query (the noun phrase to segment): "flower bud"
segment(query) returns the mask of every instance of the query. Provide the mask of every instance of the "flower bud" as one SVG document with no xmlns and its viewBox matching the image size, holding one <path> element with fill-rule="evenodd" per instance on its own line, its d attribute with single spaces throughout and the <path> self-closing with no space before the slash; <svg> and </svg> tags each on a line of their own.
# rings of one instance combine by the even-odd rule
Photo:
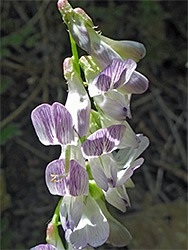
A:
<svg viewBox="0 0 188 250">
<path fill-rule="evenodd" d="M 63 245 L 58 232 L 58 228 L 56 224 L 55 224 L 52 219 L 52 221 L 48 224 L 46 232 L 46 242 L 51 245 L 55 247 L 56 247 L 57 250 L 63 250 L 65 249 Z"/>
<path fill-rule="evenodd" d="M 63 16 L 67 13 L 72 11 L 73 9 L 67 0 L 59 0 L 57 4 L 59 10 L 62 16 Z"/>
</svg>

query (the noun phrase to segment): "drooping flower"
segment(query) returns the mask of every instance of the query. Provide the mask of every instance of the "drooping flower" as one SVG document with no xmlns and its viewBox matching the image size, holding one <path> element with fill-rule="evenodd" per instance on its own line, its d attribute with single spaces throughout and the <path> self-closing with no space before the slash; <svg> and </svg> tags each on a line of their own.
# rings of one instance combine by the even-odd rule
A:
<svg viewBox="0 0 188 250">
<path fill-rule="evenodd" d="M 82 196 L 79 197 L 65 196 L 61 204 L 60 209 L 60 218 L 67 242 L 74 246 L 72 247 L 78 249 L 83 249 L 88 245 L 92 247 L 97 247 L 105 243 L 109 236 L 109 225 L 105 217 L 100 208 L 94 199 L 90 195 L 86 198 Z"/>
<path fill-rule="evenodd" d="M 145 56 L 145 49 L 144 45 L 138 42 L 130 41 L 116 41 L 103 36 L 99 32 L 95 31 L 95 27 L 90 17 L 86 13 L 83 9 L 79 8 L 73 9 L 67 0 L 58 0 L 58 8 L 73 38 L 78 45 L 80 47 L 84 50 L 95 59 L 95 61 L 99 64 L 102 69 L 108 66 L 112 61 L 115 58 L 126 60 L 127 58 L 131 58 L 136 61 L 138 61 Z"/>
</svg>

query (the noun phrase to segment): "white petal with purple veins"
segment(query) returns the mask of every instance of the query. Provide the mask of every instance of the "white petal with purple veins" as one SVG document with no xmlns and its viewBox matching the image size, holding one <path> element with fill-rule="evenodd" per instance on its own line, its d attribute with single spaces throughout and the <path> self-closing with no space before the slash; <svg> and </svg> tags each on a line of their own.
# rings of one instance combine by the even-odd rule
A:
<svg viewBox="0 0 188 250">
<path fill-rule="evenodd" d="M 72 117 L 68 110 L 66 109 L 64 105 L 61 104 L 56 102 L 57 103 L 53 103 L 52 108 L 53 120 L 54 120 L 56 136 L 59 142 L 64 145 L 70 144 L 73 142 L 74 138 L 73 126 Z"/>
<path fill-rule="evenodd" d="M 149 82 L 147 78 L 138 72 L 136 71 L 134 71 L 129 80 L 129 81 L 119 88 L 118 91 L 120 91 L 122 93 L 126 93 L 141 94 L 145 92 L 148 88 L 149 86 Z"/>
<path fill-rule="evenodd" d="M 58 103 L 54 103 L 52 106 L 48 104 L 43 104 L 39 106 L 32 111 L 31 117 L 35 130 L 40 141 L 45 145 L 53 145 L 64 144 L 62 145 L 72 144 L 74 140 L 73 126 L 72 122 L 72 118 L 70 114 L 67 110 L 62 104 Z"/>
<path fill-rule="evenodd" d="M 31 114 L 31 119 L 37 135 L 39 139 L 44 145 L 57 144 L 58 144 L 55 133 L 55 127 L 51 110 L 51 106 L 48 104 L 42 104 L 34 109 Z"/>
<path fill-rule="evenodd" d="M 133 73 L 136 68 L 137 65 L 135 61 L 131 59 L 127 59 L 125 62 L 115 59 L 114 59 L 112 63 L 112 79 L 113 83 L 112 87 L 115 89 L 119 88 L 121 86 L 127 82 L 128 82 L 131 77 Z M 113 65 L 114 63 L 114 67 Z"/>
<path fill-rule="evenodd" d="M 137 137 L 135 133 L 131 127 L 128 123 L 127 121 L 121 121 L 113 120 L 109 117 L 108 117 L 104 114 L 100 116 L 102 125 L 102 127 L 108 127 L 112 125 L 116 125 L 118 124 L 125 125 L 126 129 L 125 134 L 122 140 L 120 145 L 118 146 L 119 148 L 132 147 L 137 148 L 138 146 L 139 139 Z"/>
<path fill-rule="evenodd" d="M 72 196 L 88 195 L 89 191 L 89 177 L 87 171 L 80 165 L 75 160 L 71 160 L 70 163 L 70 167 L 68 176 L 65 179 L 66 186 Z"/>
<path fill-rule="evenodd" d="M 91 97 L 92 97 L 103 94 L 107 92 L 111 89 L 116 89 L 118 88 L 127 82 L 128 82 L 136 67 L 136 62 L 131 59 L 128 59 L 124 62 L 120 59 L 115 58 L 93 81 L 89 86 L 88 90 Z"/>
<path fill-rule="evenodd" d="M 66 193 L 65 178 L 63 178 L 63 176 L 65 172 L 65 160 L 63 159 L 59 159 L 53 161 L 47 165 L 45 173 L 46 184 L 51 194 L 56 195 L 64 196 Z"/>
<path fill-rule="evenodd" d="M 98 130 L 89 136 L 82 144 L 81 148 L 83 155 L 86 159 L 91 157 L 97 157 L 103 154 L 109 153 L 116 149 L 120 143 L 125 133 L 126 127 L 123 125 L 113 125 L 109 127 L 101 129 Z"/>
<path fill-rule="evenodd" d="M 87 195 L 89 191 L 89 179 L 87 171 L 77 162 L 73 160 L 70 161 L 69 172 L 67 176 L 64 176 L 65 172 L 65 160 L 63 159 L 59 159 L 51 162 L 46 168 L 46 174 L 45 172 L 47 186 L 51 194 L 56 195 L 64 196 L 66 194 L 70 194 L 73 196 Z"/>
</svg>

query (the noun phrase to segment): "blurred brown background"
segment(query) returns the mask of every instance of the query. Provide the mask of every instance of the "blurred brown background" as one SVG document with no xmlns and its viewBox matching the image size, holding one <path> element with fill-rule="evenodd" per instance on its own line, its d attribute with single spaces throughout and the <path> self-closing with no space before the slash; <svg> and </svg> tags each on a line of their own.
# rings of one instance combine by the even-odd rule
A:
<svg viewBox="0 0 188 250">
<path fill-rule="evenodd" d="M 122 249 L 187 249 L 187 206 L 186 202 L 187 186 L 187 155 L 186 146 L 187 84 L 186 73 L 188 65 L 187 60 L 187 1 L 77 1 L 71 0 L 72 7 L 82 7 L 92 17 L 94 24 L 99 26 L 104 35 L 117 40 L 123 39 L 139 41 L 145 44 L 147 51 L 146 57 L 139 62 L 137 70 L 149 78 L 150 82 L 149 90 L 142 95 L 134 95 L 132 101 L 132 109 L 133 119 L 129 122 L 137 133 L 143 133 L 150 138 L 150 146 L 143 155 L 146 163 L 134 174 L 135 189 L 128 190 L 133 205 L 124 215 L 111 207 L 110 211 L 127 227 L 133 236 L 132 244 Z M 52 160 L 59 156 L 60 150 L 58 146 L 45 147 L 38 140 L 30 120 L 31 111 L 38 105 L 44 102 L 52 103 L 56 101 L 65 104 L 67 87 L 62 72 L 62 63 L 65 57 L 71 56 L 68 34 L 56 6 L 56 1 L 3 1 L 1 4 L 1 169 L 1 249 L 27 249 L 40 243 L 45 243 L 45 232 L 47 224 L 52 215 L 59 197 L 50 195 L 45 185 L 44 176 L 45 167 Z M 114 249 L 107 244 L 99 249 Z M 85 54 L 79 49 L 79 55 Z"/>
</svg>

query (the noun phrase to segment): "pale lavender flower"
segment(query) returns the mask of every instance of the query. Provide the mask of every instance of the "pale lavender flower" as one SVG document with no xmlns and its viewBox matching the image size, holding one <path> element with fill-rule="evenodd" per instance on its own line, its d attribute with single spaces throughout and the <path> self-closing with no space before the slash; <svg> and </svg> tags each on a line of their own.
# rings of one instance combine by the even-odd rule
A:
<svg viewBox="0 0 188 250">
<path fill-rule="evenodd" d="M 79 249 L 83 249 L 88 245 L 92 247 L 97 247 L 105 243 L 109 236 L 109 225 L 105 217 L 97 203 L 92 197 L 88 196 L 87 198 L 83 196 L 77 197 L 65 196 L 61 204 L 60 209 L 60 218 L 63 228 L 65 232 L 65 237 L 68 243 L 70 243 L 74 248 Z"/>
</svg>

